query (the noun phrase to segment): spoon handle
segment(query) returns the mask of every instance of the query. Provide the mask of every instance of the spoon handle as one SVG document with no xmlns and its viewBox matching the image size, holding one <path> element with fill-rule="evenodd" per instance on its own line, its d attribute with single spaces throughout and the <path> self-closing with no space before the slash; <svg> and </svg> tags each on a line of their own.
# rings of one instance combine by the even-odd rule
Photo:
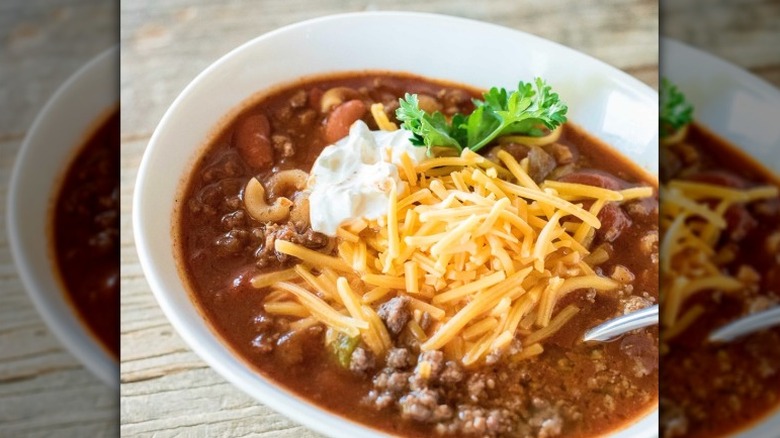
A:
<svg viewBox="0 0 780 438">
<path fill-rule="evenodd" d="M 729 342 L 738 337 L 769 327 L 780 324 L 780 306 L 759 312 L 744 317 L 728 324 L 712 332 L 709 337 L 709 342 Z"/>
<path fill-rule="evenodd" d="M 653 325 L 658 323 L 658 319 L 659 305 L 655 305 L 633 312 L 605 322 L 587 331 L 583 337 L 583 341 L 607 341 L 615 337 L 623 334 L 629 331 Z"/>
</svg>

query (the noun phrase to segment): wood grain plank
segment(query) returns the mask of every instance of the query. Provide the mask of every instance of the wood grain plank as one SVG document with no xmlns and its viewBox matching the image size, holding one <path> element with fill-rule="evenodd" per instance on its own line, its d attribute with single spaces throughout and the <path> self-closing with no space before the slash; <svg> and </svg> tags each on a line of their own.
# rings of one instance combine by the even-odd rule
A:
<svg viewBox="0 0 780 438">
<path fill-rule="evenodd" d="M 695 0 L 680 0 L 678 1 L 664 1 L 661 6 L 662 34 L 701 49 L 751 71 L 777 86 L 780 86 L 780 29 L 780 2 L 772 0 L 709 1 Z"/>
<path fill-rule="evenodd" d="M 657 66 L 657 2 L 641 0 L 623 0 L 604 2 L 589 0 L 575 2 L 555 1 L 541 3 L 529 2 L 520 7 L 515 2 L 504 0 L 481 4 L 466 0 L 417 2 L 413 1 L 318 1 L 296 0 L 288 2 L 266 1 L 256 8 L 241 2 L 229 2 L 223 5 L 199 0 L 188 2 L 177 1 L 160 4 L 141 1 L 123 3 L 121 99 L 125 107 L 138 110 L 122 112 L 123 135 L 151 134 L 164 112 L 178 93 L 204 68 L 234 47 L 266 32 L 287 24 L 332 13 L 368 10 L 404 10 L 440 13 L 482 20 L 528 32 L 557 41 L 601 59 L 621 69 L 636 66 Z M 645 75 L 651 86 L 657 86 L 657 75 Z M 219 38 L 214 38 L 214 30 L 218 26 Z"/>
<path fill-rule="evenodd" d="M 8 195 L 8 183 L 15 158 L 22 140 L 32 120 L 50 96 L 66 78 L 92 57 L 116 43 L 117 5 L 99 0 L 68 0 L 53 2 L 45 0 L 11 0 L 0 2 L 0 98 L 3 105 L 0 114 L 0 211 L 0 303 L 0 437 L 105 437 L 119 435 L 118 392 L 105 386 L 64 349 L 37 314 L 18 277 L 8 246 L 4 209 Z"/>
<path fill-rule="evenodd" d="M 118 431 L 119 418 L 118 405 L 118 392 L 107 387 L 83 367 L 70 353 L 65 350 L 39 317 L 16 274 L 5 233 L 5 215 L 1 215 L 0 226 L 0 323 L 0 436 L 20 436 L 41 437 L 53 435 L 68 437 L 97 436 L 114 436 Z M 0 181 L 7 181 L 11 162 L 7 157 L 13 157 L 19 142 L 0 142 L 3 159 L 0 163 Z M 7 197 L 7 186 L 0 183 L 0 205 L 5 205 Z"/>
</svg>

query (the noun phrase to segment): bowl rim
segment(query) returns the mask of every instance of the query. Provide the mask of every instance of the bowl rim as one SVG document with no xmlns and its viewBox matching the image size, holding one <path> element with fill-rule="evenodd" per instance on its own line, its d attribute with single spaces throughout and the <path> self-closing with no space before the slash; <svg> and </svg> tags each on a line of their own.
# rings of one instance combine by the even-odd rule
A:
<svg viewBox="0 0 780 438">
<path fill-rule="evenodd" d="M 750 89 L 772 101 L 780 108 L 780 89 L 766 80 L 731 62 L 692 45 L 674 38 L 662 36 L 659 41 L 663 52 L 670 56 L 683 56 L 699 69 L 700 62 L 704 62 L 709 66 L 713 66 L 714 70 L 705 70 L 718 73 L 725 73 L 732 79 L 734 83 Z M 761 438 L 772 432 L 776 432 L 776 428 L 780 423 L 780 402 L 774 408 L 767 412 L 765 416 L 759 418 L 728 435 L 734 438 Z M 749 157 L 750 161 L 765 168 L 770 172 L 780 175 L 780 167 L 770 166 L 756 158 L 749 145 L 741 144 L 730 136 L 722 127 L 713 124 L 708 120 L 697 117 L 696 113 L 698 106 L 694 107 L 694 121 L 702 125 L 732 147 L 738 148 L 739 152 Z M 673 81 L 676 85 L 680 85 L 673 78 L 676 67 L 663 68 L 674 64 L 661 62 L 661 77 L 666 77 Z M 726 91 L 715 89 L 720 95 L 734 90 L 730 88 Z M 780 158 L 780 149 L 775 152 Z M 685 89 L 680 90 L 685 94 Z M 672 75 L 668 74 L 671 69 Z"/>
<path fill-rule="evenodd" d="M 704 50 L 693 45 L 671 37 L 660 36 L 659 46 L 667 46 L 667 49 L 661 49 L 669 53 L 666 54 L 682 51 L 711 63 L 718 65 L 719 69 L 727 73 L 738 82 L 742 83 L 743 85 L 755 88 L 759 92 L 771 95 L 774 100 L 780 101 L 780 88 L 772 84 L 765 79 L 732 62 Z M 665 76 L 664 67 L 661 65 L 660 72 L 661 76 Z"/>
<path fill-rule="evenodd" d="M 51 217 L 56 188 L 89 132 L 94 131 L 100 121 L 105 120 L 108 111 L 118 106 L 118 95 L 112 105 L 95 110 L 96 114 L 84 130 L 80 140 L 68 145 L 67 158 L 59 164 L 60 174 L 52 176 L 54 184 L 44 193 L 40 193 L 47 203 L 44 234 L 49 242 L 46 261 L 50 269 L 46 270 L 57 287 L 67 311 L 63 311 L 62 304 L 49 296 L 48 288 L 32 267 L 37 262 L 19 232 L 25 226 L 24 203 L 23 194 L 25 190 L 22 180 L 32 157 L 42 131 L 56 120 L 60 105 L 71 98 L 73 90 L 97 72 L 117 63 L 119 46 L 114 46 L 96 55 L 63 82 L 46 102 L 33 121 L 20 147 L 12 169 L 6 206 L 6 232 L 17 273 L 28 296 L 49 330 L 69 352 L 103 383 L 115 390 L 119 390 L 119 365 L 117 360 L 91 331 L 81 317 L 66 291 L 54 260 L 50 240 Z"/>
<path fill-rule="evenodd" d="M 645 99 L 657 100 L 657 92 L 636 78 L 592 56 L 547 39 L 512 28 L 477 20 L 441 14 L 400 11 L 369 11 L 344 13 L 322 16 L 286 25 L 254 37 L 230 50 L 214 61 L 187 84 L 166 110 L 149 141 L 139 168 L 133 195 L 133 228 L 136 248 L 144 274 L 155 297 L 163 312 L 185 342 L 199 357 L 224 378 L 253 398 L 291 419 L 327 436 L 337 436 L 348 431 L 369 437 L 390 436 L 387 432 L 373 428 L 331 411 L 280 386 L 271 379 L 250 366 L 242 357 L 236 356 L 241 365 L 270 386 L 262 399 L 245 387 L 244 376 L 230 364 L 226 364 L 219 360 L 218 354 L 200 342 L 190 330 L 186 317 L 178 312 L 175 303 L 152 263 L 152 251 L 144 237 L 146 224 L 143 215 L 144 207 L 140 193 L 147 192 L 145 177 L 151 164 L 151 152 L 160 140 L 161 133 L 189 96 L 207 78 L 223 67 L 228 60 L 255 45 L 284 33 L 296 31 L 314 25 L 329 21 L 375 17 L 428 19 L 514 32 L 531 41 L 561 49 L 571 56 L 578 56 L 584 61 L 609 69 L 616 84 L 637 92 Z M 657 418 L 659 408 L 657 404 L 610 434 L 619 434 L 646 418 Z M 197 304 L 193 304 L 210 333 L 222 343 L 226 344 L 220 335 L 203 316 Z M 652 430 L 642 429 L 640 437 L 657 437 L 657 429 Z M 191 159 L 195 159 L 202 150 L 203 143 L 193 147 Z M 193 299 L 184 280 L 180 278 L 181 285 L 189 299 Z M 221 120 L 215 118 L 214 122 L 217 126 Z M 173 250 L 170 256 L 177 260 Z M 228 350 L 233 351 L 227 343 Z"/>
<path fill-rule="evenodd" d="M 692 45 L 670 37 L 661 37 L 659 43 L 668 57 L 684 57 L 688 65 L 694 65 L 697 72 L 706 71 L 706 75 L 697 75 L 697 82 L 716 74 L 727 77 L 730 81 L 729 86 L 724 88 L 713 87 L 716 92 L 712 94 L 707 87 L 708 96 L 726 96 L 732 93 L 737 87 L 748 91 L 757 96 L 761 96 L 761 101 L 770 102 L 780 116 L 780 87 L 774 85 L 744 68 Z M 698 123 L 726 142 L 733 148 L 737 149 L 753 163 L 772 173 L 780 180 L 780 153 L 777 148 L 780 147 L 780 135 L 775 140 L 774 153 L 770 158 L 775 161 L 767 162 L 758 156 L 757 145 L 749 139 L 738 139 L 738 135 L 723 124 L 713 120 L 713 115 L 700 109 L 714 107 L 712 103 L 702 104 L 693 100 L 694 110 L 694 123 Z M 667 77 L 670 70 L 672 76 L 679 75 L 681 70 L 687 69 L 679 67 L 674 67 L 674 63 L 662 63 L 660 73 L 662 77 Z M 704 70 L 699 66 L 703 64 L 707 66 Z M 677 86 L 679 81 L 673 80 Z M 684 79 L 682 87 L 687 83 Z M 682 92 L 688 94 L 684 88 Z M 699 97 L 694 94 L 693 99 Z"/>
</svg>

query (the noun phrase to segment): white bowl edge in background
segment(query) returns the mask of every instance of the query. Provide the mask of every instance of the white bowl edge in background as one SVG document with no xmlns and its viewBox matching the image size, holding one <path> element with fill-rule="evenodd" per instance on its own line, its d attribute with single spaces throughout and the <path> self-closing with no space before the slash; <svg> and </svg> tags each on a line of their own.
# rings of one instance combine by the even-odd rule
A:
<svg viewBox="0 0 780 438">
<path fill-rule="evenodd" d="M 37 116 L 23 142 L 15 162 L 10 183 L 7 207 L 7 232 L 10 246 L 18 273 L 27 292 L 45 323 L 65 347 L 98 378 L 116 390 L 119 386 L 119 366 L 81 319 L 65 294 L 52 255 L 50 224 L 53 202 L 57 192 L 55 185 L 59 182 L 78 148 L 86 139 L 90 129 L 96 128 L 96 123 L 118 104 L 118 46 L 105 51 L 83 66 L 58 88 Z"/>
<path fill-rule="evenodd" d="M 196 77 L 175 100 L 158 125 L 145 152 L 137 178 L 133 202 L 133 228 L 141 266 L 161 308 L 187 344 L 221 375 L 260 401 L 300 423 L 331 436 L 377 437 L 383 434 L 325 411 L 275 385 L 247 366 L 212 332 L 197 310 L 182 282 L 172 248 L 173 211 L 179 186 L 201 148 L 222 119 L 256 93 L 301 77 L 331 72 L 368 69 L 403 71 L 482 87 L 497 86 L 515 87 L 518 80 L 529 80 L 538 75 L 546 78 L 570 106 L 569 118 L 620 151 L 656 176 L 658 165 L 657 146 L 658 134 L 657 93 L 631 76 L 567 47 L 511 29 L 461 18 L 419 13 L 378 12 L 335 15 L 291 25 L 258 37 L 226 54 Z M 657 408 L 634 424 L 614 434 L 614 438 L 657 437 L 658 412 Z M 418 41 L 438 39 L 447 34 L 447 44 L 438 45 L 435 51 L 427 51 Z M 376 30 L 380 28 L 393 28 L 393 37 Z"/>
<path fill-rule="evenodd" d="M 663 54 L 661 61 L 661 75 L 669 79 L 678 86 L 694 107 L 694 119 L 701 122 L 711 130 L 741 148 L 760 163 L 776 172 L 780 172 L 780 110 L 780 90 L 762 79 L 738 67 L 712 55 L 672 39 L 662 38 L 660 43 Z"/>
<path fill-rule="evenodd" d="M 712 55 L 672 39 L 661 38 L 661 75 L 676 84 L 694 106 L 694 119 L 740 148 L 753 157 L 760 163 L 780 175 L 780 90 L 758 77 L 738 67 Z M 763 438 L 776 436 L 780 430 L 780 407 L 779 410 L 750 428 L 736 434 L 733 438 Z"/>
</svg>

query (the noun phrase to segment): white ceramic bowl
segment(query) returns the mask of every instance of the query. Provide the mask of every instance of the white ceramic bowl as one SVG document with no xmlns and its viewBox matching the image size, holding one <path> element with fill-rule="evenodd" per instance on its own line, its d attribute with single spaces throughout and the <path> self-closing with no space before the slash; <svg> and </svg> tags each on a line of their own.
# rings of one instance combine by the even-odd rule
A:
<svg viewBox="0 0 780 438">
<path fill-rule="evenodd" d="M 741 148 L 769 169 L 780 172 L 780 100 L 780 90 L 772 85 L 740 68 L 723 60 L 674 40 L 661 39 L 661 49 L 663 53 L 661 74 L 677 84 L 695 108 L 694 117 L 716 133 Z"/>
<path fill-rule="evenodd" d="M 113 48 L 96 57 L 70 77 L 51 97 L 33 123 L 22 145 L 14 167 L 11 179 L 7 210 L 7 231 L 12 252 L 19 275 L 36 308 L 50 329 L 73 355 L 85 365 L 90 371 L 107 384 L 118 389 L 119 383 L 119 368 L 117 362 L 90 332 L 66 297 L 53 256 L 50 229 L 51 211 L 59 183 L 72 159 L 91 131 L 110 110 L 118 105 L 118 48 Z"/>
<path fill-rule="evenodd" d="M 694 106 L 694 118 L 723 138 L 738 146 L 769 169 L 780 175 L 780 91 L 770 84 L 738 67 L 723 60 L 674 40 L 663 38 L 661 42 L 662 61 L 661 74 L 679 87 Z M 777 436 L 780 429 L 780 411 L 754 426 L 737 434 L 734 438 L 761 438 Z"/>
<path fill-rule="evenodd" d="M 251 95 L 305 76 L 331 72 L 368 69 L 405 71 L 482 87 L 497 86 L 516 87 L 518 80 L 529 80 L 538 75 L 547 79 L 568 103 L 571 119 L 618 149 L 657 176 L 657 93 L 646 85 L 608 65 L 550 41 L 499 26 L 452 17 L 412 13 L 359 13 L 325 17 L 281 28 L 242 45 L 215 62 L 188 85 L 164 115 L 146 150 L 137 179 L 134 203 L 134 225 L 135 239 L 142 267 L 161 308 L 186 342 L 214 369 L 250 395 L 300 423 L 331 436 L 372 437 L 385 435 L 320 409 L 282 389 L 248 367 L 209 328 L 186 291 L 174 257 L 172 235 L 174 202 L 181 184 L 203 145 L 227 114 L 234 113 Z M 614 436 L 619 437 L 649 437 L 657 435 L 657 410 Z M 377 29 L 393 29 L 392 37 Z M 432 45 L 421 41 L 443 41 Z"/>
</svg>

